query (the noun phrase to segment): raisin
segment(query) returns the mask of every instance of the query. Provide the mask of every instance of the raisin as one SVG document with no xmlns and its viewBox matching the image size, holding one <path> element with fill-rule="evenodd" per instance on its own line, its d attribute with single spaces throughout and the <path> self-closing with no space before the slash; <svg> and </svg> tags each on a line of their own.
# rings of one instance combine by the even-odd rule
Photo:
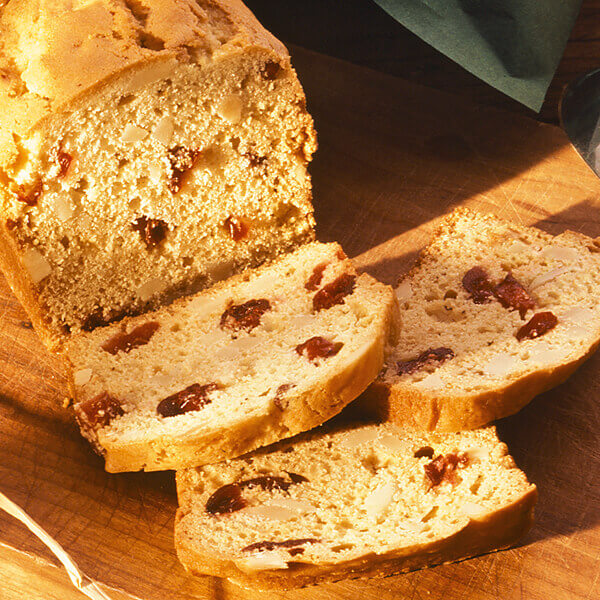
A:
<svg viewBox="0 0 600 600">
<path fill-rule="evenodd" d="M 203 385 L 195 383 L 176 393 L 160 401 L 157 407 L 157 413 L 163 417 L 170 417 L 179 415 L 187 412 L 200 410 L 212 401 L 207 396 L 212 392 L 221 388 L 217 383 L 211 383 Z"/>
<path fill-rule="evenodd" d="M 475 304 L 482 304 L 491 301 L 493 294 L 493 285 L 486 271 L 481 266 L 476 266 L 471 269 L 463 276 L 462 283 L 464 289 L 469 293 L 471 298 Z"/>
<path fill-rule="evenodd" d="M 105 427 L 115 418 L 124 414 L 124 411 L 119 400 L 106 392 L 100 394 L 79 404 L 78 408 L 81 414 L 82 419 L 87 426 L 93 429 Z"/>
<path fill-rule="evenodd" d="M 234 483 L 223 486 L 215 491 L 208 499 L 205 506 L 206 513 L 214 514 L 225 514 L 234 512 L 246 507 L 248 503 L 242 496 L 240 486 Z"/>
<path fill-rule="evenodd" d="M 238 330 L 242 329 L 250 331 L 260 325 L 262 315 L 271 308 L 270 302 L 265 299 L 254 299 L 238 305 L 233 304 L 226 309 L 223 313 L 220 320 L 220 327 L 223 329 Z"/>
<path fill-rule="evenodd" d="M 315 363 L 317 358 L 327 358 L 335 355 L 340 351 L 344 344 L 340 342 L 332 342 L 320 336 L 315 336 L 296 346 L 295 350 L 300 356 L 304 355 L 310 361 Z"/>
<path fill-rule="evenodd" d="M 495 286 L 494 290 L 494 294 L 504 308 L 509 308 L 518 310 L 521 318 L 523 319 L 528 310 L 535 308 L 535 303 L 521 284 L 509 273 L 502 282 Z"/>
<path fill-rule="evenodd" d="M 468 458 L 466 454 L 449 453 L 445 455 L 440 455 L 424 466 L 425 473 L 431 484 L 431 487 L 434 487 L 446 480 L 453 484 L 456 482 L 455 476 L 455 472 L 459 467 L 466 466 L 468 462 Z"/>
<path fill-rule="evenodd" d="M 22 202 L 30 206 L 35 206 L 43 192 L 43 181 L 39 178 L 28 188 L 20 187 L 17 193 L 17 199 Z"/>
<path fill-rule="evenodd" d="M 266 80 L 274 80 L 277 76 L 281 68 L 280 64 L 274 61 L 269 61 L 264 64 L 260 70 L 261 77 Z"/>
<path fill-rule="evenodd" d="M 72 156 L 68 153 L 62 150 L 60 143 L 50 149 L 49 156 L 50 161 L 55 164 L 57 168 L 56 177 L 61 178 L 65 176 L 69 168 L 72 161 Z"/>
<path fill-rule="evenodd" d="M 127 353 L 136 348 L 147 344 L 161 325 L 157 322 L 151 321 L 135 327 L 130 333 L 121 332 L 115 335 L 102 344 L 101 348 L 110 354 L 115 355 L 121 351 Z"/>
<path fill-rule="evenodd" d="M 154 219 L 143 216 L 138 218 L 133 222 L 132 227 L 134 230 L 139 232 L 142 239 L 148 248 L 153 248 L 159 245 L 165 238 L 168 231 L 168 227 L 166 222 L 160 219 Z"/>
<path fill-rule="evenodd" d="M 249 230 L 247 223 L 243 220 L 237 217 L 230 216 L 225 220 L 224 225 L 228 232 L 231 238 L 236 242 L 242 240 L 247 234 Z"/>
<path fill-rule="evenodd" d="M 550 311 L 544 311 L 536 314 L 524 325 L 520 328 L 516 334 L 516 338 L 520 341 L 524 339 L 531 339 L 539 337 L 545 334 L 552 329 L 558 324 L 558 318 Z"/>
<path fill-rule="evenodd" d="M 438 365 L 455 357 L 454 352 L 449 348 L 443 347 L 427 349 L 416 358 L 397 362 L 397 372 L 399 375 L 410 374 L 428 365 L 437 363 Z"/>
<path fill-rule="evenodd" d="M 432 459 L 434 454 L 434 449 L 429 446 L 425 446 L 420 448 L 414 452 L 414 457 L 417 458 L 428 457 L 426 458 Z"/>
<path fill-rule="evenodd" d="M 192 149 L 181 146 L 176 146 L 168 151 L 168 157 L 171 164 L 172 174 L 167 186 L 170 191 L 175 195 L 181 188 L 187 174 L 193 167 L 203 152 L 198 149 Z"/>
<path fill-rule="evenodd" d="M 7 218 L 5 224 L 7 229 L 11 230 L 17 227 L 18 223 L 18 220 L 14 220 L 9 218 Z"/>
<path fill-rule="evenodd" d="M 267 160 L 267 156 L 260 156 L 255 153 L 251 151 L 249 151 L 242 154 L 242 156 L 248 160 L 251 167 L 255 167 L 262 166 Z"/>
<path fill-rule="evenodd" d="M 293 539 L 282 541 L 266 541 L 256 542 L 241 549 L 242 552 L 248 551 L 249 552 L 256 551 L 260 552 L 265 550 L 270 551 L 276 548 L 282 548 L 289 549 L 288 553 L 292 556 L 304 553 L 304 548 L 299 547 L 306 544 L 318 543 L 319 540 L 315 538 L 300 538 L 298 539 Z"/>
<path fill-rule="evenodd" d="M 322 263 L 314 267 L 311 275 L 305 284 L 305 289 L 312 291 L 316 290 L 322 281 L 323 275 L 328 263 Z"/>
<path fill-rule="evenodd" d="M 313 310 L 318 311 L 324 309 L 328 309 L 335 305 L 344 303 L 345 297 L 353 292 L 356 282 L 356 276 L 348 273 L 344 273 L 336 279 L 319 290 L 313 298 Z"/>
</svg>

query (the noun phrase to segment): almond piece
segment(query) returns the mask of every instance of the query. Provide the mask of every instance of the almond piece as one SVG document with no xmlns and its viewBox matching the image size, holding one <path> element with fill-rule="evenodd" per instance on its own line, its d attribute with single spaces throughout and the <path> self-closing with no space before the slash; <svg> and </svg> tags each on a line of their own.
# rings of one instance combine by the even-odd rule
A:
<svg viewBox="0 0 600 600">
<path fill-rule="evenodd" d="M 235 565 L 243 571 L 248 572 L 275 569 L 284 569 L 289 567 L 286 558 L 289 559 L 289 555 L 277 550 L 272 551 L 263 551 L 247 557 L 235 560 Z"/>
<path fill-rule="evenodd" d="M 146 301 L 150 299 L 155 295 L 165 290 L 167 286 L 166 282 L 160 278 L 152 278 L 142 285 L 136 289 L 136 294 L 142 301 Z"/>
<path fill-rule="evenodd" d="M 217 114 L 230 123 L 234 124 L 240 121 L 242 113 L 242 101 L 240 97 L 236 95 L 231 95 L 224 98 L 217 107 Z"/>
<path fill-rule="evenodd" d="M 357 430 L 350 432 L 342 438 L 341 444 L 348 449 L 354 449 L 365 443 L 370 442 L 376 439 L 378 435 L 377 429 L 357 429 Z"/>
<path fill-rule="evenodd" d="M 159 121 L 154 129 L 151 134 L 154 139 L 166 146 L 169 146 L 174 132 L 174 119 L 168 116 L 165 116 Z"/>
<path fill-rule="evenodd" d="M 372 518 L 376 518 L 383 515 L 392 501 L 394 493 L 397 491 L 397 487 L 395 483 L 391 481 L 384 482 L 386 483 L 381 484 L 369 493 L 364 502 L 368 517 Z"/>
<path fill-rule="evenodd" d="M 34 284 L 37 284 L 50 275 L 52 271 L 50 265 L 40 252 L 34 249 L 29 249 L 22 255 L 22 261 L 30 276 Z"/>
<path fill-rule="evenodd" d="M 79 370 L 74 373 L 74 384 L 77 386 L 82 386 L 86 384 L 90 381 L 93 372 L 91 368 L 87 368 Z"/>
<path fill-rule="evenodd" d="M 128 124 L 123 131 L 121 137 L 121 141 L 125 143 L 136 143 L 146 138 L 149 133 L 144 129 L 135 125 Z"/>
</svg>

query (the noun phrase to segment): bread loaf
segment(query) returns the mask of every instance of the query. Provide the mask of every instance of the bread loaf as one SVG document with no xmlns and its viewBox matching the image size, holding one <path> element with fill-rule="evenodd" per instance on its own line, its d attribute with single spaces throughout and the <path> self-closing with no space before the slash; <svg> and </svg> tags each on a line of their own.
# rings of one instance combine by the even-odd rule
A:
<svg viewBox="0 0 600 600">
<path fill-rule="evenodd" d="M 361 409 L 376 409 L 379 414 L 403 425 L 419 429 L 453 431 L 480 426 L 518 411 L 536 395 L 561 383 L 596 349 L 600 340 L 600 307 L 597 300 L 600 287 L 600 243 L 581 234 L 569 231 L 554 237 L 535 228 L 505 222 L 496 217 L 459 209 L 443 221 L 431 244 L 423 252 L 415 267 L 398 284 L 396 291 L 401 311 L 402 327 L 399 340 L 379 377 L 361 401 Z"/>
<path fill-rule="evenodd" d="M 263 28 L 239 0 L 100 0 L 93 2 L 10 0 L 0 10 L 0 264 L 12 288 L 30 314 L 37 331 L 49 347 L 58 348 L 69 331 L 89 330 L 128 314 L 137 313 L 202 288 L 314 238 L 310 183 L 306 167 L 316 146 L 311 118 L 306 111 L 304 95 L 284 46 Z"/>
<path fill-rule="evenodd" d="M 347 426 L 337 430 L 311 432 L 225 463 L 177 472 L 177 487 L 180 506 L 176 517 L 175 542 L 179 558 L 190 572 L 228 578 L 242 586 L 262 588 L 290 588 L 349 577 L 384 576 L 459 559 L 511 545 L 530 528 L 537 493 L 535 486 L 529 484 L 491 428 L 454 434 L 409 433 L 391 424 Z"/>
<path fill-rule="evenodd" d="M 316 426 L 331 418 L 370 384 L 383 365 L 385 348 L 395 334 L 396 303 L 391 289 L 366 275 L 358 275 L 337 244 L 310 243 L 266 266 L 236 276 L 194 296 L 175 301 L 171 306 L 92 331 L 72 335 L 66 346 L 73 373 L 74 407 L 84 435 L 105 455 L 107 471 L 161 470 L 203 464 L 232 457 Z"/>
</svg>

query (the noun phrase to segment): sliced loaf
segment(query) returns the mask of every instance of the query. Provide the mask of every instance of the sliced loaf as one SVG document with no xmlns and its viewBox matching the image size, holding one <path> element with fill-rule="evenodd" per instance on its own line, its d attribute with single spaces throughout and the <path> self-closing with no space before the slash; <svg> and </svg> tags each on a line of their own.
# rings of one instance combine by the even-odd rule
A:
<svg viewBox="0 0 600 600">
<path fill-rule="evenodd" d="M 336 414 L 371 383 L 383 365 L 384 350 L 395 330 L 397 311 L 392 289 L 365 275 L 358 275 L 337 244 L 310 243 L 268 265 L 243 273 L 194 296 L 178 300 L 171 306 L 89 332 L 72 335 L 65 352 L 73 368 L 73 404 L 84 435 L 105 455 L 107 471 L 161 470 L 204 464 L 232 457 L 317 426 Z"/>
<path fill-rule="evenodd" d="M 314 238 L 310 180 L 305 168 L 316 146 L 312 121 L 305 108 L 305 97 L 284 46 L 266 31 L 239 0 L 165 0 L 72 2 L 68 0 L 10 0 L 0 10 L 0 265 L 47 346 L 57 349 L 69 331 L 88 330 L 128 314 L 139 313 L 181 295 L 189 294 Z"/>
<path fill-rule="evenodd" d="M 360 425 L 309 433 L 225 463 L 177 472 L 177 485 L 180 507 L 176 517 L 175 540 L 178 557 L 191 573 L 224 577 L 246 587 L 271 588 L 290 588 L 349 577 L 383 576 L 456 560 L 511 545 L 530 528 L 537 492 L 514 462 L 492 428 L 454 434 L 412 433 L 390 424 Z"/>
<path fill-rule="evenodd" d="M 478 427 L 516 412 L 538 394 L 564 381 L 596 348 L 600 340 L 600 243 L 581 234 L 569 231 L 555 237 L 537 229 L 505 222 L 496 217 L 459 209 L 444 220 L 430 245 L 423 252 L 415 267 L 401 280 L 396 289 L 401 311 L 402 328 L 399 340 L 379 377 L 361 401 L 361 409 L 374 410 L 400 424 L 420 429 L 452 431 Z"/>
</svg>

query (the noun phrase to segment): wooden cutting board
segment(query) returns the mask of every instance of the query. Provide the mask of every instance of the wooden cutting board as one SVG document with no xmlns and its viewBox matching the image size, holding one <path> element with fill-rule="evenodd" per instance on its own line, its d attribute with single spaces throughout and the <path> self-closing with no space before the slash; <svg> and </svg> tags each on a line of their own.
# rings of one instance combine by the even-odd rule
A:
<svg viewBox="0 0 600 600">
<path fill-rule="evenodd" d="M 177 600 L 326 599 L 330 600 L 407 598 L 435 600 L 474 599 L 579 600 L 600 598 L 600 355 L 595 356 L 563 386 L 534 400 L 522 413 L 499 424 L 499 430 L 519 464 L 540 489 L 536 526 L 518 548 L 462 562 L 380 580 L 343 582 L 284 593 L 257 593 L 215 579 L 186 576 L 173 551 L 172 532 L 176 500 L 173 473 L 109 475 L 76 431 L 68 412 L 61 408 L 66 388 L 58 363 L 46 354 L 28 325 L 27 318 L 4 283 L 0 284 L 0 489 L 18 503 L 66 548 L 88 575 L 124 592 L 110 592 L 118 600 L 134 595 L 145 600 Z M 570 146 L 562 130 L 521 117 L 471 105 L 450 96 L 298 49 L 294 56 L 320 136 L 320 149 L 313 165 L 315 203 L 321 240 L 338 239 L 361 268 L 392 284 L 426 242 L 439 217 L 460 204 L 496 213 L 516 222 L 533 223 L 555 235 L 568 227 L 594 236 L 600 235 L 600 182 Z M 71 592 L 64 572 L 17 549 L 51 560 L 49 553 L 22 526 L 3 513 L 0 517 L 0 594 L 1 600 L 83 599 L 79 592 Z"/>
</svg>

